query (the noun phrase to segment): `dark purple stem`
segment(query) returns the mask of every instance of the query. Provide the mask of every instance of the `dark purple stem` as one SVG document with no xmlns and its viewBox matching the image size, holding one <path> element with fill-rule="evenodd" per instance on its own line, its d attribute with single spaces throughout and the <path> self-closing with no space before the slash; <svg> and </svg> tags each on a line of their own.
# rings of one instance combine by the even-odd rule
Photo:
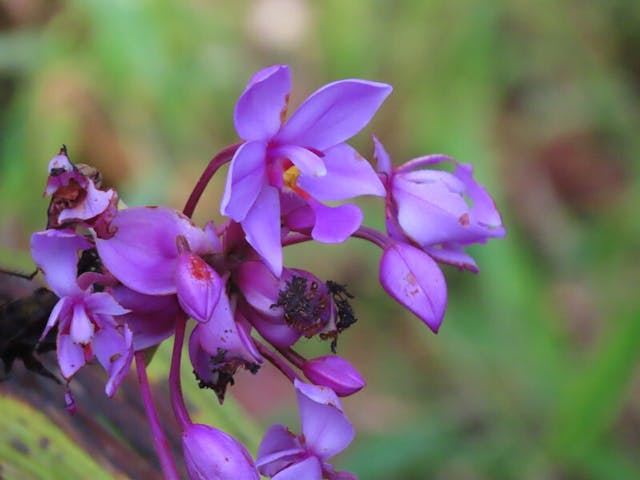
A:
<svg viewBox="0 0 640 480">
<path fill-rule="evenodd" d="M 300 379 L 300 377 L 295 373 L 291 367 L 287 364 L 274 352 L 261 342 L 254 339 L 254 342 L 260 353 L 271 363 L 279 370 L 292 382 L 296 379 Z"/>
<path fill-rule="evenodd" d="M 279 353 L 293 365 L 298 369 L 302 369 L 307 360 L 301 355 L 289 347 L 290 348 L 280 348 L 276 347 Z"/>
<path fill-rule="evenodd" d="M 179 480 L 180 478 L 165 435 L 162 429 L 158 415 L 154 405 L 146 370 L 144 351 L 139 351 L 135 353 L 136 367 L 142 398 L 146 413 L 148 422 L 151 428 L 154 447 L 158 456 L 165 479 L 170 480 Z"/>
<path fill-rule="evenodd" d="M 191 193 L 184 207 L 183 212 L 187 217 L 191 218 L 194 212 L 196 206 L 200 198 L 206 187 L 219 168 L 230 160 L 231 160 L 237 150 L 242 144 L 242 142 L 228 146 L 223 149 L 216 155 L 212 158 L 199 179 Z"/>
<path fill-rule="evenodd" d="M 169 385 L 171 401 L 172 406 L 176 419 L 182 430 L 184 430 L 192 424 L 188 411 L 184 402 L 184 398 L 182 393 L 180 373 L 181 365 L 181 353 L 184 340 L 186 320 L 183 313 L 179 313 L 176 318 L 176 322 L 173 348 L 169 378 Z"/>
</svg>

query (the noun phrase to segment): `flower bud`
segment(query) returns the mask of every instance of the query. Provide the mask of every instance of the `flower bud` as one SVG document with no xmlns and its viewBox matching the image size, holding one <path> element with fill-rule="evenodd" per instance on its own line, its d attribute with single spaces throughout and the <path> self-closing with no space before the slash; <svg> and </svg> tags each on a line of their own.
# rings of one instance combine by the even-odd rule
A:
<svg viewBox="0 0 640 480">
<path fill-rule="evenodd" d="M 203 424 L 192 424 L 184 430 L 182 436 L 185 461 L 190 480 L 260 480 L 251 456 L 243 445 L 225 432 Z"/>
<path fill-rule="evenodd" d="M 328 355 L 315 358 L 304 363 L 303 370 L 304 375 L 314 384 L 330 388 L 339 396 L 345 397 L 353 394 L 359 391 L 366 385 L 365 381 L 356 369 L 346 360 L 338 356 L 332 355 Z"/>
</svg>

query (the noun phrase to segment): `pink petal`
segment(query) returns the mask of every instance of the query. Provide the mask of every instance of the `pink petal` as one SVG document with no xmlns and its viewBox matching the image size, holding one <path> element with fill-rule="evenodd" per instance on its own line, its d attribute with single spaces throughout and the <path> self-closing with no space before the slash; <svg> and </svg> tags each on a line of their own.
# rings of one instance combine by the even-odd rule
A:
<svg viewBox="0 0 640 480">
<path fill-rule="evenodd" d="M 392 173 L 392 163 L 389 155 L 384 147 L 377 137 L 373 136 L 374 148 L 374 157 L 377 162 L 377 168 L 378 172 L 387 174 L 389 177 Z"/>
<path fill-rule="evenodd" d="M 105 393 L 111 398 L 128 372 L 133 359 L 132 334 L 128 327 L 124 326 L 119 329 L 102 329 L 95 333 L 93 345 L 94 352 L 98 360 L 109 375 L 109 379 L 105 387 Z"/>
<path fill-rule="evenodd" d="M 93 337 L 94 329 L 94 325 L 89 318 L 85 309 L 85 304 L 81 301 L 74 304 L 73 317 L 70 326 L 70 336 L 74 342 L 82 345 L 86 345 L 90 343 Z"/>
<path fill-rule="evenodd" d="M 382 286 L 392 297 L 415 314 L 429 326 L 433 331 L 437 332 L 443 319 L 447 301 L 447 292 L 444 276 L 435 261 L 424 252 L 406 244 L 396 242 L 386 249 L 381 259 L 379 277 Z"/>
<path fill-rule="evenodd" d="M 275 138 L 281 144 L 291 144 L 323 150 L 342 142 L 350 138 L 361 130 L 370 120 L 385 99 L 391 92 L 392 88 L 387 84 L 354 79 L 331 83 L 323 87 L 310 96 L 297 110 L 285 124 Z"/>
<path fill-rule="evenodd" d="M 280 157 L 288 159 L 300 170 L 302 176 L 309 176 L 315 178 L 324 176 L 327 172 L 324 162 L 318 155 L 305 148 L 293 145 L 283 145 L 270 150 L 270 155 L 276 157 Z"/>
</svg>

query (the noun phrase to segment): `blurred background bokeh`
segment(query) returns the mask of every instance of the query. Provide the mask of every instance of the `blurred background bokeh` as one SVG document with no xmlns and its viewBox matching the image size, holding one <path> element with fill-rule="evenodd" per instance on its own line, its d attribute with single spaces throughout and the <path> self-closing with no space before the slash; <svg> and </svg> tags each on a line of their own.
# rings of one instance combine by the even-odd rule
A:
<svg viewBox="0 0 640 480">
<path fill-rule="evenodd" d="M 495 197 L 508 230 L 508 238 L 470 249 L 482 270 L 478 276 L 445 268 L 450 292 L 448 313 L 438 336 L 385 296 L 377 282 L 378 251 L 354 239 L 345 245 L 320 247 L 321 255 L 296 246 L 287 258 L 290 264 L 349 285 L 360 321 L 342 336 L 339 349 L 368 379 L 368 388 L 344 404 L 359 434 L 337 463 L 365 480 L 588 479 L 640 479 L 640 173 L 640 1 L 469 0 L 361 1 L 262 0 L 231 2 L 207 0 L 0 0 L 0 263 L 4 269 L 32 270 L 28 252 L 29 233 L 44 227 L 47 200 L 42 197 L 47 162 L 65 142 L 72 160 L 95 165 L 128 205 L 164 204 L 180 209 L 210 156 L 236 140 L 232 119 L 234 103 L 252 72 L 274 63 L 288 63 L 293 71 L 293 106 L 323 84 L 340 78 L 358 77 L 391 83 L 395 89 L 370 126 L 351 143 L 368 157 L 372 152 L 371 133 L 381 138 L 397 164 L 422 154 L 441 152 L 475 165 L 477 177 Z M 267 367 L 256 376 L 240 375 L 233 391 L 230 424 L 243 431 L 254 453 L 260 431 L 274 421 L 297 422 L 292 391 Z M 216 217 L 223 178 L 213 182 L 196 213 L 199 222 Z M 382 227 L 380 203 L 364 200 L 368 225 Z M 221 410 L 210 393 L 195 401 L 202 409 Z M 328 347 L 313 340 L 301 346 L 306 353 L 326 353 Z M 100 466 L 115 474 L 122 466 Z M 19 456 L 20 448 L 0 449 Z M 164 378 L 160 367 L 153 378 Z"/>
</svg>

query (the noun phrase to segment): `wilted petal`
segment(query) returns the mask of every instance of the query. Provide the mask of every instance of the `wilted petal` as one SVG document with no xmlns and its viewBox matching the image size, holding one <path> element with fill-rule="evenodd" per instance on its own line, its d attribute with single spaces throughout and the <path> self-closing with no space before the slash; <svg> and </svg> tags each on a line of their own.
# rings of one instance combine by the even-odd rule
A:
<svg viewBox="0 0 640 480">
<path fill-rule="evenodd" d="M 236 105 L 234 113 L 234 123 L 239 136 L 245 140 L 265 140 L 274 135 L 280 127 L 285 115 L 291 87 L 290 71 L 286 65 L 276 65 L 264 69 L 256 73 L 249 82 L 246 89 L 240 97 Z"/>
<path fill-rule="evenodd" d="M 426 323 L 433 331 L 437 332 L 444 316 L 447 300 L 447 292 L 444 276 L 435 261 L 427 254 L 409 245 L 401 243 L 395 243 L 386 249 L 381 259 L 379 277 L 382 286 L 393 298 L 410 310 Z"/>
<path fill-rule="evenodd" d="M 81 220 L 89 220 L 103 213 L 109 206 L 116 194 L 114 190 L 103 191 L 96 188 L 93 181 L 89 180 L 86 189 L 86 197 L 80 202 L 72 208 L 67 208 L 61 211 L 57 219 L 61 223 L 72 220 L 76 221 Z"/>
<path fill-rule="evenodd" d="M 344 241 L 352 235 L 360 226 L 363 218 L 363 214 L 359 207 L 350 204 L 333 207 L 327 206 L 311 199 L 309 203 L 315 215 L 315 224 L 312 231 L 312 237 L 317 241 L 325 243 L 339 243 Z"/>
<path fill-rule="evenodd" d="M 111 225 L 116 231 L 115 235 L 108 239 L 96 239 L 96 244 L 101 260 L 108 270 L 125 285 L 138 292 L 151 295 L 162 295 L 176 293 L 175 274 L 178 251 L 175 238 L 183 236 L 193 253 L 204 253 L 210 244 L 204 232 L 191 223 L 189 219 L 176 211 L 163 207 L 135 207 L 119 211 Z"/>
<path fill-rule="evenodd" d="M 281 313 L 281 309 L 273 309 L 281 314 L 277 317 L 273 317 L 248 307 L 243 310 L 244 315 L 250 322 L 253 327 L 259 332 L 261 336 L 271 344 L 277 347 L 286 348 L 292 345 L 301 337 L 302 333 L 292 327 L 288 326 L 282 317 Z"/>
<path fill-rule="evenodd" d="M 239 222 L 244 219 L 256 200 L 263 186 L 267 183 L 266 168 L 266 143 L 258 141 L 252 141 L 244 144 L 237 150 L 231 162 L 227 176 L 225 190 L 221 202 L 221 213 Z"/>
<path fill-rule="evenodd" d="M 234 273 L 234 282 L 238 287 L 249 304 L 254 308 L 264 314 L 272 316 L 277 316 L 282 314 L 281 309 L 273 307 L 279 296 L 279 281 L 262 261 L 246 261 L 241 263 Z"/>
<path fill-rule="evenodd" d="M 62 297 L 81 293 L 76 281 L 77 275 L 78 252 L 92 247 L 91 243 L 83 237 L 70 230 L 55 230 L 51 229 L 34 233 L 31 237 L 31 253 L 35 262 L 43 272 L 47 282 L 56 295 Z"/>
<path fill-rule="evenodd" d="M 471 209 L 471 214 L 474 220 L 479 224 L 490 229 L 487 236 L 496 237 L 501 237 L 505 235 L 505 230 L 502 224 L 502 220 L 493 200 L 485 188 L 476 182 L 473 178 L 473 167 L 469 164 L 459 163 L 454 171 L 454 175 L 460 179 L 466 185 L 466 192 L 472 200 L 473 205 Z"/>
<path fill-rule="evenodd" d="M 192 424 L 183 431 L 182 438 L 183 448 L 186 466 L 191 480 L 259 480 L 259 476 L 250 454 L 242 444 L 225 432 L 203 424 Z"/>
<path fill-rule="evenodd" d="M 189 252 L 179 255 L 176 272 L 176 284 L 178 300 L 186 313 L 197 321 L 206 322 L 211 319 L 222 289 L 222 282 L 217 272 L 200 257 Z"/>
<path fill-rule="evenodd" d="M 323 150 L 349 139 L 361 130 L 370 120 L 385 99 L 391 92 L 392 88 L 387 84 L 354 79 L 335 82 L 324 86 L 309 97 L 283 126 L 275 138 L 281 144 L 291 144 Z"/>
<path fill-rule="evenodd" d="M 282 251 L 280 217 L 280 205 L 278 192 L 275 188 L 268 186 L 264 186 L 254 204 L 241 224 L 246 234 L 246 240 L 258 253 L 263 258 L 270 269 L 276 276 L 280 276 L 282 269 Z"/>
</svg>

